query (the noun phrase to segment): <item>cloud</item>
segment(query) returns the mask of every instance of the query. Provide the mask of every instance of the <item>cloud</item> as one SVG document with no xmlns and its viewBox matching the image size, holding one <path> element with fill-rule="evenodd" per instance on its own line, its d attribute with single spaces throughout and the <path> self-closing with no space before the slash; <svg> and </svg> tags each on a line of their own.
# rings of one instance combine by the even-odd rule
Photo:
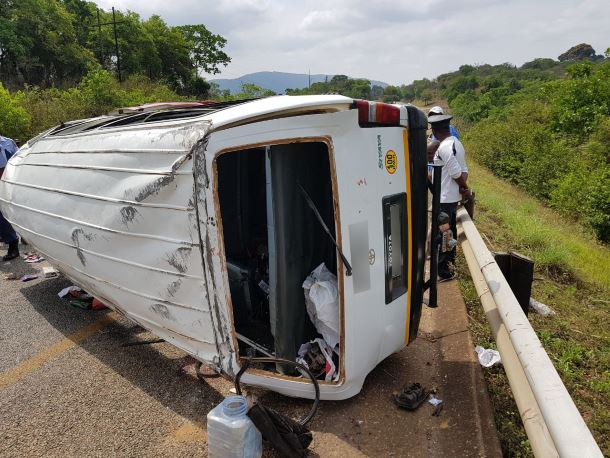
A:
<svg viewBox="0 0 610 458">
<path fill-rule="evenodd" d="M 231 78 L 256 71 L 271 70 L 305 73 L 347 74 L 356 77 L 365 77 L 402 85 L 423 77 L 431 78 L 465 64 L 511 62 L 518 65 L 537 57 L 556 57 L 571 46 L 583 42 L 589 43 L 601 54 L 609 45 L 606 21 L 610 14 L 610 3 L 606 0 L 586 0 L 575 3 L 571 0 L 463 0 L 459 2 L 448 0 L 422 0 L 418 1 L 370 0 L 224 0 L 208 1 L 185 0 L 97 0 L 98 4 L 106 9 L 113 5 L 119 9 L 137 11 L 143 18 L 157 13 L 171 24 L 203 23 L 211 30 L 228 39 L 226 50 L 233 60 L 220 76 Z"/>
</svg>

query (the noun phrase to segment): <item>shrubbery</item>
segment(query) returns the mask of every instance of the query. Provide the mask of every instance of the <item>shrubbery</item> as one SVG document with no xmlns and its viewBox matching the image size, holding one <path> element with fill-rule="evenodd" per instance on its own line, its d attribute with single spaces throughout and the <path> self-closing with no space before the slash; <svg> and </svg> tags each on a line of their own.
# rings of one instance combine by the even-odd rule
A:
<svg viewBox="0 0 610 458">
<path fill-rule="evenodd" d="M 162 84 L 153 82 L 143 76 L 132 76 L 120 85 L 108 71 L 97 68 L 91 70 L 76 87 L 64 90 L 55 88 L 43 89 L 36 87 L 28 87 L 11 95 L 0 83 L 0 103 L 3 108 L 0 112 L 0 134 L 22 141 L 29 139 L 44 130 L 66 121 L 102 115 L 120 107 L 133 106 L 153 102 L 187 100 Z"/>
<path fill-rule="evenodd" d="M 486 96 L 492 89 L 485 93 L 464 92 L 453 99 L 452 109 L 471 122 L 471 127 L 465 134 L 466 146 L 472 157 L 498 175 L 522 187 L 535 196 L 545 201 L 568 217 L 579 219 L 593 229 L 600 240 L 606 243 L 610 243 L 610 61 L 595 65 L 587 62 L 568 67 L 568 79 L 549 82 L 528 83 L 523 89 L 494 98 Z"/>
</svg>

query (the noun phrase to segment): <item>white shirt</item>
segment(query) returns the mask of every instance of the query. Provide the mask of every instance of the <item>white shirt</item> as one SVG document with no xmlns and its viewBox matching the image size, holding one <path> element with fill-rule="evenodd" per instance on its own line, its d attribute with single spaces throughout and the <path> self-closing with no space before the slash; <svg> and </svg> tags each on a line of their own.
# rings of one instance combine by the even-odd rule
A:
<svg viewBox="0 0 610 458">
<path fill-rule="evenodd" d="M 441 178 L 441 190 L 440 203 L 452 203 L 459 202 L 462 197 L 459 191 L 459 186 L 455 180 L 461 176 L 462 172 L 468 172 L 465 160 L 465 154 L 463 146 L 459 140 L 454 137 L 448 137 L 441 142 L 435 155 L 435 162 L 440 161 L 443 166 Z M 455 155 L 454 152 L 454 144 L 455 146 Z"/>
</svg>

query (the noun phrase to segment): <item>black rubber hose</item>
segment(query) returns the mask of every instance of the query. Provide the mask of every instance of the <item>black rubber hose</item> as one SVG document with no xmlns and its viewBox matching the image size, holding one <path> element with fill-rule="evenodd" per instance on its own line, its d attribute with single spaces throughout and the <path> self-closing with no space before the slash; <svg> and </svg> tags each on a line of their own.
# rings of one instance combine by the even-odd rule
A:
<svg viewBox="0 0 610 458">
<path fill-rule="evenodd" d="M 306 366 L 297 362 L 288 360 L 287 359 L 267 357 L 257 357 L 255 358 L 246 358 L 244 363 L 235 378 L 235 388 L 238 395 L 242 395 L 240 384 L 240 380 L 242 376 L 250 366 L 252 362 L 261 363 L 273 363 L 288 364 L 297 367 L 307 374 L 307 375 L 311 380 L 314 386 L 315 394 L 315 398 L 314 403 L 310 412 L 303 420 L 299 421 L 300 424 L 304 426 L 312 420 L 317 411 L 320 399 L 320 391 L 318 383 L 316 379 Z"/>
</svg>

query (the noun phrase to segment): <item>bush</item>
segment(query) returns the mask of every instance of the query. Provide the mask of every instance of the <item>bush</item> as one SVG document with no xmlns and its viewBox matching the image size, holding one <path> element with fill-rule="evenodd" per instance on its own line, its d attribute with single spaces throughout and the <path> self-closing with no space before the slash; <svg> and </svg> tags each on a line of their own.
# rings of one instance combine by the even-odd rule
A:
<svg viewBox="0 0 610 458">
<path fill-rule="evenodd" d="M 0 135 L 8 137 L 17 140 L 24 141 L 28 138 L 31 122 L 31 118 L 26 111 L 21 105 L 22 94 L 18 93 L 13 97 L 4 87 L 0 82 Z"/>
<path fill-rule="evenodd" d="M 185 100 L 186 97 L 179 96 L 165 85 L 154 82 L 143 76 L 136 76 L 128 78 L 123 84 L 119 84 L 111 74 L 105 70 L 99 69 L 92 69 L 77 87 L 61 90 L 56 88 L 46 89 L 41 89 L 37 87 L 28 87 L 24 90 L 19 92 L 13 97 L 18 103 L 17 108 L 26 115 L 28 122 L 22 124 L 18 138 L 25 140 L 34 136 L 42 131 L 70 120 L 86 118 L 102 115 L 121 107 L 140 105 L 144 103 Z M 4 115 L 11 110 L 5 110 L 0 116 Z M 0 101 L 4 100 L 1 92 Z M 8 104 L 3 102 L 3 107 Z"/>
<path fill-rule="evenodd" d="M 480 94 L 470 90 L 463 91 L 452 100 L 452 108 L 456 114 L 472 123 L 472 128 L 463 135 L 470 156 L 499 176 L 519 185 L 532 195 L 543 200 L 567 216 L 587 224 L 602 242 L 610 243 L 610 62 L 594 64 L 588 62 L 574 65 L 568 68 L 569 79 L 549 81 L 520 81 L 509 79 L 499 87 L 497 79 L 487 78 Z"/>
</svg>

